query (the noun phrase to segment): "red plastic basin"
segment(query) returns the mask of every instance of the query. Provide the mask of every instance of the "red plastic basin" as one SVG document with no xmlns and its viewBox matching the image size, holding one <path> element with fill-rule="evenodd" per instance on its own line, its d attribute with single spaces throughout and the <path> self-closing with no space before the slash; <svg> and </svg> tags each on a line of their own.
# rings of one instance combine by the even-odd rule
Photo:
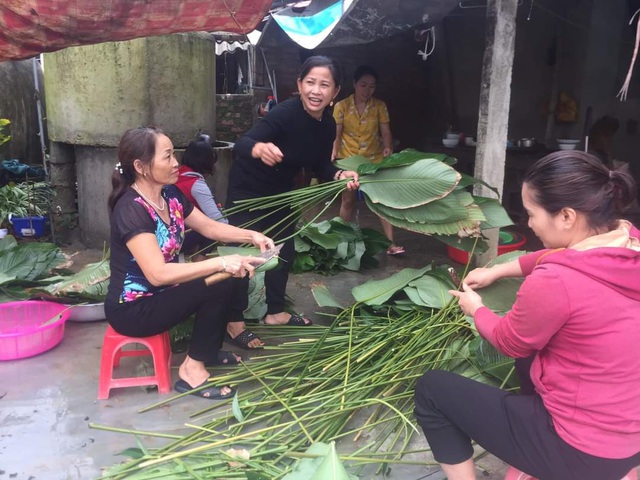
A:
<svg viewBox="0 0 640 480">
<path fill-rule="evenodd" d="M 498 255 L 518 250 L 526 244 L 526 237 L 520 233 L 507 230 L 500 231 L 499 236 Z M 451 246 L 447 246 L 447 255 L 453 260 L 461 264 L 467 264 L 469 260 L 468 252 L 456 248 Z"/>
</svg>

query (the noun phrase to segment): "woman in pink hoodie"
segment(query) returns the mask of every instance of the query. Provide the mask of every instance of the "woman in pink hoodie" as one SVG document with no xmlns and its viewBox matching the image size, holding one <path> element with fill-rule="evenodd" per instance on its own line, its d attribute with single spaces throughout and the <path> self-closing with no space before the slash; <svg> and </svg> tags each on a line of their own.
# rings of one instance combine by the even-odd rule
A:
<svg viewBox="0 0 640 480">
<path fill-rule="evenodd" d="M 519 257 L 510 263 L 472 270 L 464 280 L 463 291 L 450 292 L 459 298 L 460 309 L 473 318 L 478 332 L 503 354 L 517 359 L 518 372 L 524 373 L 522 394 L 512 393 L 447 372 L 429 371 L 417 382 L 415 397 L 415 414 L 424 431 L 432 451 L 449 480 L 475 480 L 471 439 L 509 464 L 541 480 L 560 479 L 618 480 L 640 463 L 640 356 L 637 352 L 640 339 L 640 231 L 620 216 L 621 210 L 632 202 L 636 192 L 633 178 L 624 171 L 611 171 L 592 155 L 576 151 L 559 151 L 540 159 L 527 173 L 522 190 L 523 203 L 529 217 L 529 226 L 547 249 Z M 512 309 L 502 318 L 483 305 L 481 296 L 475 292 L 501 278 L 525 276 Z"/>
</svg>

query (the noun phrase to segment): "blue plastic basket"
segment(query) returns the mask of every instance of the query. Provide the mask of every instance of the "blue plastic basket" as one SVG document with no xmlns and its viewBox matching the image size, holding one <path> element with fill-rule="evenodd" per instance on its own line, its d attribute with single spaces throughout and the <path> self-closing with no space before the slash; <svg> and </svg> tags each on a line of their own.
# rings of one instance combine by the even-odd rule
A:
<svg viewBox="0 0 640 480">
<path fill-rule="evenodd" d="M 20 237 L 40 237 L 44 235 L 46 221 L 46 217 L 42 216 L 34 216 L 32 217 L 27 217 L 23 218 L 11 217 L 10 222 L 12 224 L 15 236 Z"/>
</svg>

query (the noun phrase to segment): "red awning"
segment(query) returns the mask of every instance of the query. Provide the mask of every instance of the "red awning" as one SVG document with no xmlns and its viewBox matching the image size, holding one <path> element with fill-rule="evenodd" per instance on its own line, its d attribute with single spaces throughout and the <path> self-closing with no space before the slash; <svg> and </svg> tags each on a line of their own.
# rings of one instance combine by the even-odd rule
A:
<svg viewBox="0 0 640 480">
<path fill-rule="evenodd" d="M 71 46 L 91 44 L 183 32 L 204 31 L 223 31 L 235 33 L 249 33 L 263 20 L 273 0 L 28 0 L 0 0 L 0 61 L 28 58 L 43 52 L 50 52 Z"/>
</svg>

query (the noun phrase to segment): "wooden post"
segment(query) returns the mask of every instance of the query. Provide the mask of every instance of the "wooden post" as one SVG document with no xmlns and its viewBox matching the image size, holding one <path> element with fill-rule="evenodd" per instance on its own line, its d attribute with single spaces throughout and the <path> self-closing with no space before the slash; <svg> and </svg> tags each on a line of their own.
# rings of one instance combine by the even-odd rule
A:
<svg viewBox="0 0 640 480">
<path fill-rule="evenodd" d="M 516 17 L 518 0 L 487 0 L 487 28 L 486 45 L 483 62 L 479 108 L 478 133 L 478 140 L 476 151 L 474 176 L 497 188 L 502 196 L 505 171 L 506 145 L 507 138 L 512 71 L 516 30 Z M 497 256 L 498 238 L 498 228 L 483 232 L 489 240 L 489 248 L 487 252 L 475 258 L 476 265 L 483 265 Z M 492 191 L 482 186 L 476 186 L 475 194 L 486 196 L 496 196 Z"/>
</svg>

